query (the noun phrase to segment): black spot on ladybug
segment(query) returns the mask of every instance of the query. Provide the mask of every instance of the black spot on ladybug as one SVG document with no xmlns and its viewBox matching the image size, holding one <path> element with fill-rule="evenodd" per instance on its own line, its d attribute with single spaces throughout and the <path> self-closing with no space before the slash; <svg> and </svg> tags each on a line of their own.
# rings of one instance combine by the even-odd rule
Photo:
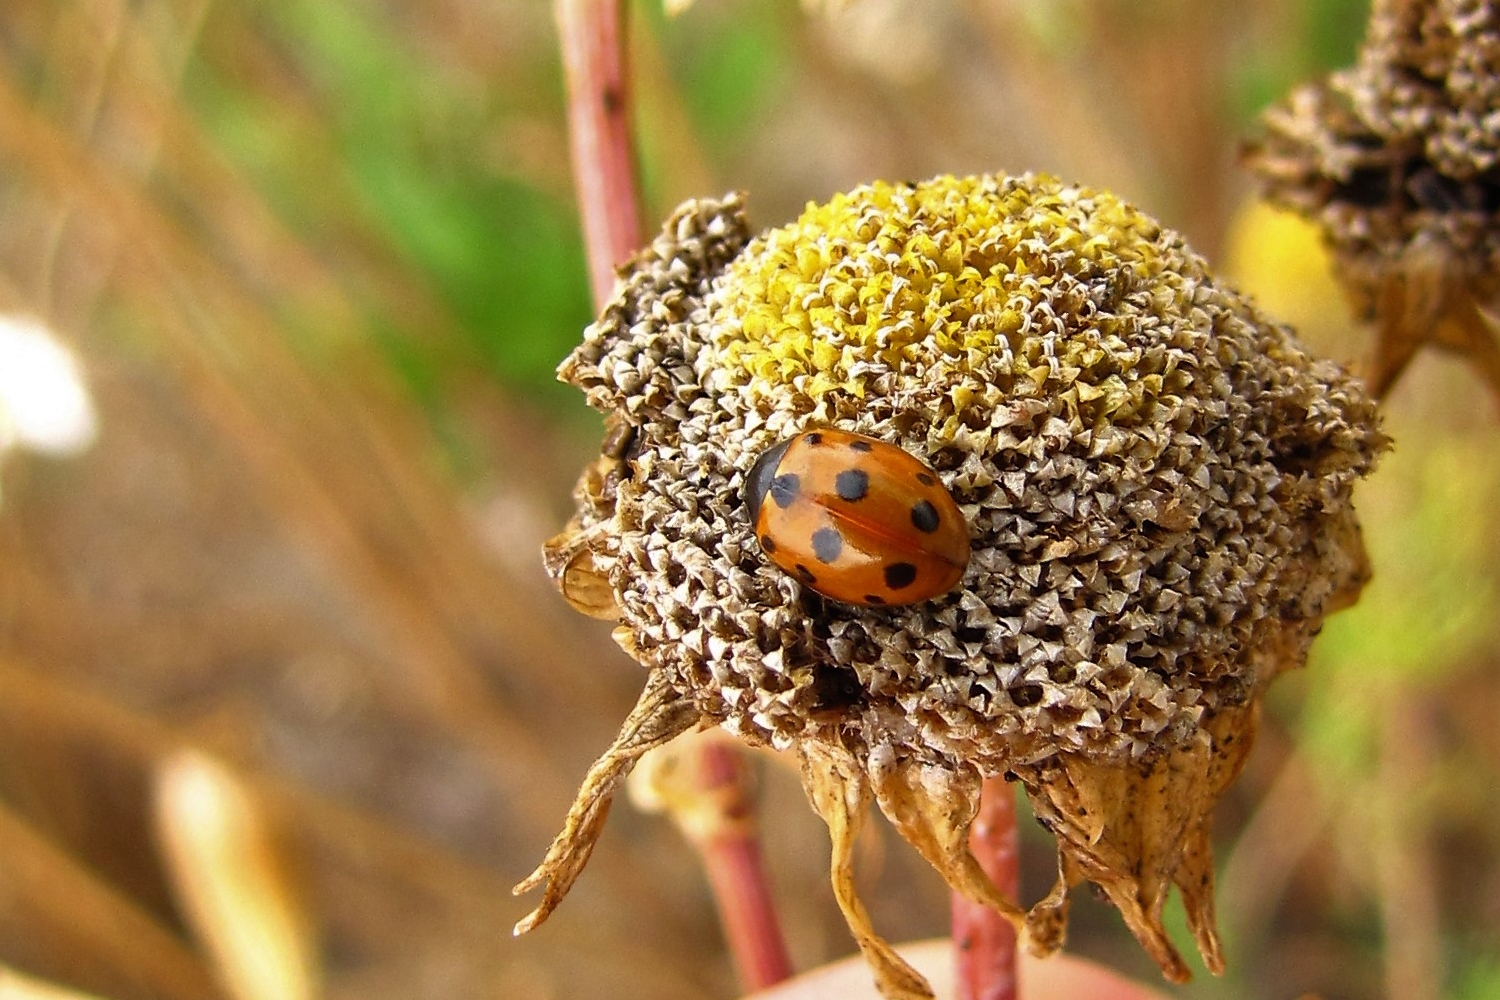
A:
<svg viewBox="0 0 1500 1000">
<path fill-rule="evenodd" d="M 800 492 L 800 477 L 794 473 L 788 473 L 775 477 L 771 482 L 769 493 L 779 508 L 786 509 L 796 500 Z"/>
<path fill-rule="evenodd" d="M 810 586 L 816 584 L 818 578 L 805 565 L 798 563 L 795 568 L 796 575 L 802 582 Z"/>
<path fill-rule="evenodd" d="M 925 472 L 917 472 L 916 478 L 922 485 L 930 487 L 936 485 L 936 479 L 931 475 Z"/>
<path fill-rule="evenodd" d="M 877 595 L 868 594 L 864 596 L 864 600 L 867 604 L 874 605 L 884 605 L 887 603 L 884 598 Z"/>
<path fill-rule="evenodd" d="M 863 440 L 854 440 L 849 443 L 849 448 L 854 451 L 864 453 L 872 451 L 873 446 L 871 442 Z"/>
<path fill-rule="evenodd" d="M 883 572 L 885 583 L 892 590 L 900 590 L 910 585 L 915 581 L 917 574 L 917 566 L 903 561 L 887 565 Z"/>
<path fill-rule="evenodd" d="M 868 494 L 869 476 L 864 470 L 851 469 L 839 472 L 835 481 L 835 489 L 838 496 L 848 502 L 855 502 L 863 499 Z"/>
<path fill-rule="evenodd" d="M 762 548 L 768 554 L 776 551 L 777 547 L 773 538 L 768 534 L 759 535 L 759 541 Z"/>
<path fill-rule="evenodd" d="M 815 432 L 810 432 L 805 437 L 805 442 L 811 446 L 817 446 L 821 444 L 823 440 L 822 434 Z"/>
<path fill-rule="evenodd" d="M 940 525 L 939 515 L 933 505 L 927 500 L 923 499 L 911 507 L 910 515 L 913 526 L 925 533 L 931 533 L 936 531 Z"/>
<path fill-rule="evenodd" d="M 842 553 L 844 542 L 843 536 L 836 528 L 829 526 L 824 526 L 815 531 L 811 537 L 813 552 L 817 559 L 826 564 L 835 562 Z"/>
</svg>

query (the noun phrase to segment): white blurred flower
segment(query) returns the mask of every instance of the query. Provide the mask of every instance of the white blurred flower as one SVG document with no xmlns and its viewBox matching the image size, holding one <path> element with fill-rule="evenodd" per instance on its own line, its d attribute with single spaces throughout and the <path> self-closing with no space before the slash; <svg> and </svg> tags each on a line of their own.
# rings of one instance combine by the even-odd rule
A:
<svg viewBox="0 0 1500 1000">
<path fill-rule="evenodd" d="M 97 436 L 96 414 L 75 357 L 46 327 L 31 319 L 0 315 L 0 452 L 11 447 L 22 447 L 54 455 L 74 455 L 88 448 Z"/>
</svg>

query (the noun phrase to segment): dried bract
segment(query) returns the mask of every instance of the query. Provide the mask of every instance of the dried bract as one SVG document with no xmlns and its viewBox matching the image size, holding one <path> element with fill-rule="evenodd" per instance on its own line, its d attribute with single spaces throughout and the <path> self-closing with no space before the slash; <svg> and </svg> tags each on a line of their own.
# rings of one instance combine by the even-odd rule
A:
<svg viewBox="0 0 1500 1000">
<path fill-rule="evenodd" d="M 1339 367 L 1307 357 L 1287 332 L 1217 281 L 1178 236 L 1110 195 L 1036 176 L 997 176 L 864 186 L 752 239 L 738 198 L 687 203 L 626 273 L 614 299 L 560 372 L 610 418 L 604 454 L 578 484 L 579 516 L 547 549 L 554 576 L 575 605 L 618 617 L 617 641 L 649 671 L 647 698 L 677 714 L 652 730 L 658 743 L 692 722 L 724 727 L 750 743 L 799 753 L 809 797 L 834 834 L 834 889 L 887 996 L 927 996 L 925 985 L 871 928 L 849 877 L 850 845 L 871 799 L 955 889 L 1012 917 L 1042 953 L 1061 944 L 1068 891 L 1083 878 L 1100 884 L 1171 978 L 1188 975 L 1160 926 L 1168 888 L 1181 885 L 1204 958 L 1216 969 L 1208 816 L 1248 750 L 1260 692 L 1279 671 L 1299 665 L 1325 614 L 1354 598 L 1367 573 L 1349 493 L 1385 444 L 1370 399 Z M 967 519 L 973 555 L 957 589 L 910 606 L 864 607 L 830 602 L 764 560 L 741 502 L 745 475 L 767 446 L 810 427 L 838 427 L 900 446 L 933 468 Z M 1004 773 L 1019 779 L 1059 843 L 1060 884 L 1028 914 L 991 886 L 966 846 L 982 778 Z M 590 781 L 552 853 L 528 884 L 572 879 L 597 832 L 598 797 L 630 755 L 647 749 L 639 714 L 603 764 L 610 781 Z M 533 924 L 561 895 L 550 891 Z"/>
<path fill-rule="evenodd" d="M 1424 342 L 1462 352 L 1500 398 L 1500 351 L 1495 324 L 1500 273 L 1500 6 L 1490 0 L 1376 0 L 1357 65 L 1297 91 L 1265 115 L 1267 137 L 1249 153 L 1249 163 L 1264 183 L 1266 198 L 1318 222 L 1333 251 L 1336 270 L 1360 319 L 1375 323 L 1378 338 L 1370 365 L 1371 389 L 1382 396 Z"/>
</svg>

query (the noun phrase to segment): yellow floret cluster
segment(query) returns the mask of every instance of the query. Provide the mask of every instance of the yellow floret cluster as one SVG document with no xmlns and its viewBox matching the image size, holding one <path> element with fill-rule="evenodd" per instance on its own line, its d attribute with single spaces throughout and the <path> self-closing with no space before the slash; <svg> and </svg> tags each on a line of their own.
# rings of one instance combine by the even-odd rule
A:
<svg viewBox="0 0 1500 1000">
<path fill-rule="evenodd" d="M 1137 277 L 1150 277 L 1160 265 L 1158 224 L 1113 196 L 1038 177 L 1023 185 L 1002 176 L 943 178 L 919 186 L 878 182 L 808 207 L 796 221 L 762 235 L 757 246 L 731 264 L 725 280 L 740 292 L 730 305 L 736 339 L 725 344 L 720 363 L 743 367 L 756 379 L 816 394 L 839 388 L 863 399 L 869 372 L 907 369 L 943 358 L 980 369 L 996 354 L 1008 355 L 1030 343 L 1036 308 L 1064 266 L 1073 277 L 1130 268 Z M 1066 359 L 1084 367 L 1104 356 L 1079 344 L 1080 356 Z M 1033 371 L 1035 359 L 1020 357 L 1022 367 Z"/>
</svg>

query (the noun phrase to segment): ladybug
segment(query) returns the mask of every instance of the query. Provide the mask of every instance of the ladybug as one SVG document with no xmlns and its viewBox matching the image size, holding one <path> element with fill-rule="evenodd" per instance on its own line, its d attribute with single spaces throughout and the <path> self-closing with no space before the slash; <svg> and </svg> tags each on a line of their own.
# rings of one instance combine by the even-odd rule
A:
<svg viewBox="0 0 1500 1000">
<path fill-rule="evenodd" d="M 959 508 L 930 467 L 897 446 L 869 437 L 835 429 L 807 430 L 769 448 L 757 458 L 745 481 L 744 502 L 761 547 L 771 561 L 814 591 L 841 602 L 860 605 L 898 605 L 922 602 L 946 593 L 960 581 L 970 557 L 968 527 Z"/>
</svg>

